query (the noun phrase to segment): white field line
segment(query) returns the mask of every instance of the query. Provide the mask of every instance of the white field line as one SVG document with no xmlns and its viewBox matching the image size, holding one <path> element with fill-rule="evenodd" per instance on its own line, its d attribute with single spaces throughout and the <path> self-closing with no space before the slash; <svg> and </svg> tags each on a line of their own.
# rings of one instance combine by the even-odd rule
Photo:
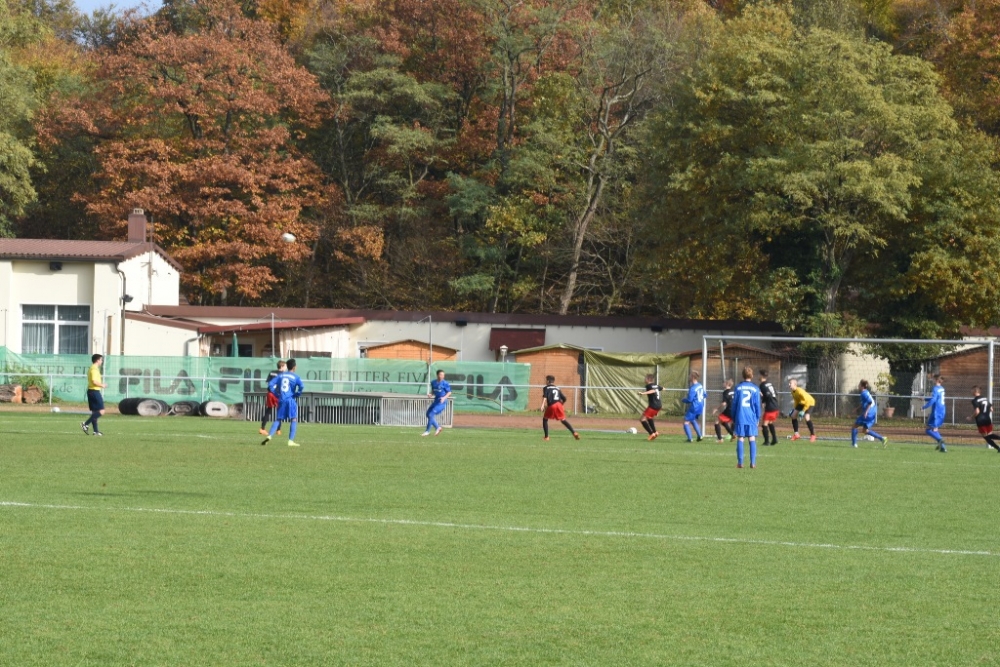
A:
<svg viewBox="0 0 1000 667">
<path fill-rule="evenodd" d="M 917 547 L 892 546 L 850 545 L 722 537 L 679 535 L 625 531 L 610 531 L 473 524 L 437 521 L 352 517 L 329 515 L 308 515 L 253 513 L 228 511 L 130 507 L 100 507 L 30 503 L 10 501 L 0 501 L 0 507 L 49 510 L 140 513 L 273 520 L 289 520 L 408 526 L 474 531 L 489 531 L 532 534 L 635 539 L 787 547 L 792 548 L 946 555 L 1000 557 L 1000 552 L 980 550 L 923 548 Z"/>
</svg>

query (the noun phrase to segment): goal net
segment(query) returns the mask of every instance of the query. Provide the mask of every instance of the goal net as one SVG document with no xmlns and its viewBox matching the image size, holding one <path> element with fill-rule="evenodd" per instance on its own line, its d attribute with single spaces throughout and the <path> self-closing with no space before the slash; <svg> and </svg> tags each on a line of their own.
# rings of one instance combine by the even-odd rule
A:
<svg viewBox="0 0 1000 667">
<path fill-rule="evenodd" d="M 933 444 L 925 432 L 926 414 L 922 408 L 934 385 L 933 373 L 941 375 L 946 394 L 946 417 L 940 433 L 948 443 L 987 445 L 978 433 L 974 419 L 973 388 L 979 386 L 982 395 L 993 398 L 993 381 L 996 363 L 993 340 L 910 340 L 842 339 L 738 336 L 704 336 L 702 358 L 692 360 L 692 369 L 700 364 L 709 398 L 707 416 L 719 403 L 726 378 L 741 383 L 744 367 L 753 367 L 753 383 L 760 384 L 760 371 L 764 369 L 778 394 L 781 416 L 776 425 L 779 438 L 792 436 L 788 415 L 792 408 L 789 380 L 793 379 L 816 400 L 811 412 L 818 441 L 849 442 L 859 406 L 859 383 L 866 379 L 877 402 L 878 422 L 875 428 L 893 442 Z M 805 425 L 800 423 L 800 433 L 808 436 Z"/>
</svg>

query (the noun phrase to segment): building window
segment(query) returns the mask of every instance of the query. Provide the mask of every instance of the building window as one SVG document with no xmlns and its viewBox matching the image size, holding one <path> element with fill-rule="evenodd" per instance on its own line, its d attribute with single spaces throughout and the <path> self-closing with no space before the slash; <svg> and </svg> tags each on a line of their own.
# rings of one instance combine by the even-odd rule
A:
<svg viewBox="0 0 1000 667">
<path fill-rule="evenodd" d="M 22 305 L 22 354 L 86 354 L 90 352 L 90 306 Z"/>
</svg>

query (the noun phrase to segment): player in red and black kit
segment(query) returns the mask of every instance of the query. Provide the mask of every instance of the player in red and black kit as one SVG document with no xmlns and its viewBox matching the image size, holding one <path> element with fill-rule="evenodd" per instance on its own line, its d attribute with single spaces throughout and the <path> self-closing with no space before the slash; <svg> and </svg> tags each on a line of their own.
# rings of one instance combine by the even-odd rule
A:
<svg viewBox="0 0 1000 667">
<path fill-rule="evenodd" d="M 268 423 L 274 421 L 275 409 L 277 408 L 279 401 L 278 397 L 268 391 L 265 400 L 265 408 L 262 415 L 261 426 L 259 432 L 262 435 L 268 435 L 269 431 L 266 427 Z M 265 382 L 265 386 L 269 386 L 272 380 L 285 371 L 287 367 L 286 362 L 278 360 L 277 365 L 277 370 L 272 370 L 267 377 Z M 280 424 L 279 429 L 276 434 L 280 435 Z"/>
<path fill-rule="evenodd" d="M 778 397 L 775 389 L 773 385 L 768 379 L 768 369 L 759 369 L 760 384 L 759 387 L 761 395 L 762 407 L 763 445 L 777 445 L 776 429 L 774 425 L 780 415 Z"/>
<path fill-rule="evenodd" d="M 548 420 L 553 419 L 559 420 L 572 434 L 574 438 L 578 440 L 581 439 L 579 435 L 565 418 L 564 404 L 567 400 L 565 396 L 558 387 L 554 385 L 555 377 L 550 375 L 545 377 L 547 383 L 543 388 L 543 401 L 541 408 L 543 411 L 543 417 L 542 421 L 544 434 L 544 440 L 548 441 L 549 437 Z"/>
<path fill-rule="evenodd" d="M 723 442 L 720 428 L 725 427 L 729 435 L 731 441 L 734 438 L 733 429 L 732 405 L 734 398 L 734 383 L 732 379 L 727 379 L 724 384 L 724 389 L 722 395 L 722 401 L 719 406 L 713 413 L 718 415 L 715 425 L 716 441 L 720 443 Z"/>
<path fill-rule="evenodd" d="M 655 383 L 655 376 L 649 373 L 645 377 L 645 390 L 637 393 L 648 396 L 648 406 L 641 418 L 641 423 L 649 435 L 648 440 L 651 441 L 657 438 L 659 434 L 656 430 L 654 420 L 662 408 L 661 393 L 663 387 Z"/>
<path fill-rule="evenodd" d="M 974 399 L 971 401 L 975 409 L 975 419 L 979 433 L 986 441 L 989 446 L 1000 452 L 1000 444 L 998 444 L 998 437 L 993 431 L 992 414 L 992 405 L 990 401 L 987 397 L 981 395 L 981 388 L 975 385 L 972 389 Z"/>
</svg>

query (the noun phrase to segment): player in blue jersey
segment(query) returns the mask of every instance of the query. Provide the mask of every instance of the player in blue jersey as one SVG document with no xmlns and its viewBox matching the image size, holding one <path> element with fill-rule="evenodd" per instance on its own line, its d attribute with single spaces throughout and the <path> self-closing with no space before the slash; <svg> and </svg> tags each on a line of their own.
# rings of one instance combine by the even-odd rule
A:
<svg viewBox="0 0 1000 667">
<path fill-rule="evenodd" d="M 683 429 L 687 437 L 687 442 L 692 442 L 692 428 L 699 442 L 703 439 L 698 422 L 702 415 L 706 397 L 706 393 L 704 388 L 699 381 L 700 376 L 698 372 L 694 371 L 690 375 L 690 385 L 688 394 L 682 401 L 687 407 L 684 419 Z"/>
<path fill-rule="evenodd" d="M 436 416 L 446 409 L 448 399 L 452 394 L 450 385 L 445 379 L 445 370 L 438 370 L 436 374 L 436 379 L 431 381 L 430 386 L 431 391 L 427 395 L 433 399 L 426 412 L 427 422 L 426 430 L 420 435 L 427 436 L 433 430 L 435 436 L 439 435 L 443 428 L 436 420 Z"/>
<path fill-rule="evenodd" d="M 874 397 L 870 391 L 870 386 L 867 380 L 862 379 L 859 384 L 859 395 L 860 403 L 858 415 L 855 426 L 852 430 L 851 437 L 852 447 L 857 447 L 857 441 L 859 430 L 864 434 L 871 435 L 882 442 L 883 446 L 887 445 L 887 438 L 874 431 L 873 427 L 877 419 L 877 405 Z"/>
<path fill-rule="evenodd" d="M 927 398 L 923 407 L 924 411 L 930 409 L 926 425 L 926 434 L 936 441 L 936 451 L 947 452 L 945 442 L 939 432 L 939 428 L 943 425 L 946 414 L 945 391 L 943 384 L 943 379 L 940 373 L 936 373 L 932 377 L 935 383 L 931 396 Z"/>
<path fill-rule="evenodd" d="M 274 421 L 266 438 L 260 443 L 265 446 L 273 437 L 283 421 L 290 421 L 288 447 L 298 447 L 295 438 L 297 429 L 298 409 L 297 400 L 304 388 L 301 378 L 295 373 L 296 363 L 295 359 L 289 359 L 286 364 L 287 370 L 276 375 L 268 384 L 268 391 L 278 397 L 278 404 Z"/>
<path fill-rule="evenodd" d="M 754 372 L 752 367 L 748 366 L 743 369 L 743 381 L 734 388 L 733 414 L 734 418 L 734 432 L 737 438 L 737 468 L 742 468 L 744 459 L 744 438 L 748 439 L 750 454 L 750 467 L 755 469 L 756 461 L 756 437 L 761 416 L 761 395 L 759 387 L 753 383 Z"/>
</svg>

